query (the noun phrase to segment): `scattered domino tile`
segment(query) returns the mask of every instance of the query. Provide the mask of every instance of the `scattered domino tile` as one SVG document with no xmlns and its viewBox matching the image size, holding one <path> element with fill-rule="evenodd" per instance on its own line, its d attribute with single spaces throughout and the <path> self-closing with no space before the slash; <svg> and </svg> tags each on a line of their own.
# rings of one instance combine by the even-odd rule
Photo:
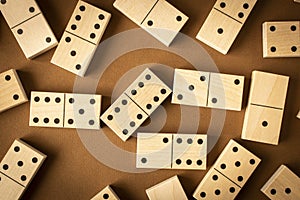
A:
<svg viewBox="0 0 300 200">
<path fill-rule="evenodd" d="M 26 94 L 24 90 L 21 82 L 17 74 L 16 70 L 12 69 L 7 71 L 0 74 L 0 112 L 2 112 L 9 109 L 19 105 L 28 101 Z"/>
<path fill-rule="evenodd" d="M 265 58 L 276 57 L 300 57 L 300 21 L 288 21 L 284 22 L 267 22 L 263 23 L 263 57 Z"/>
<path fill-rule="evenodd" d="M 251 12 L 256 3 L 257 0 L 249 0 L 242 2 L 237 2 L 233 0 L 218 0 L 215 4 L 213 8 L 207 18 L 197 35 L 196 38 L 209 46 L 215 49 L 223 54 L 227 54 L 229 50 Z"/>
<path fill-rule="evenodd" d="M 297 118 L 300 119 L 300 109 L 297 115 Z"/>
<path fill-rule="evenodd" d="M 172 142 L 173 136 L 172 134 L 142 133 L 138 133 L 137 136 L 137 154 L 136 167 L 139 168 L 151 168 L 155 169 L 162 168 L 171 168 L 172 150 Z"/>
<path fill-rule="evenodd" d="M 300 0 L 294 0 L 294 2 L 300 3 Z"/>
<path fill-rule="evenodd" d="M 268 181 L 265 184 L 261 189 L 261 190 L 266 196 L 272 200 L 296 200 L 300 199 L 300 178 L 284 165 L 281 165 Z"/>
<path fill-rule="evenodd" d="M 207 135 L 195 134 L 174 134 L 173 137 L 173 143 L 172 148 L 173 146 L 172 155 L 172 169 L 186 169 L 205 170 L 206 168 L 207 158 Z"/>
<path fill-rule="evenodd" d="M 105 11 L 80 0 L 76 6 L 76 7 L 69 22 L 56 50 L 50 62 L 79 76 L 84 76 L 93 57 L 99 43 L 106 29 L 111 17 L 111 14 Z"/>
<path fill-rule="evenodd" d="M 150 200 L 188 200 L 188 199 L 180 182 L 177 176 L 174 176 L 146 190 L 147 195 L 149 199 Z"/>
<path fill-rule="evenodd" d="M 64 122 L 64 127 L 66 128 L 89 129 L 96 129 L 96 130 L 100 129 L 100 119 L 99 119 L 101 108 L 101 95 L 79 94 L 66 94 L 65 97 Z"/>
<path fill-rule="evenodd" d="M 41 11 L 38 6 L 34 0 L 24 0 L 20 3 L 19 1 L 15 0 L 11 0 L 7 1 L 1 1 L 0 5 L 0 9 L 5 19 L 13 33 L 21 48 L 27 59 L 31 59 L 49 50 L 57 45 L 57 40 Z"/>
<path fill-rule="evenodd" d="M 106 187 L 92 198 L 91 200 L 119 200 L 119 197 L 117 195 L 110 186 L 108 186 Z"/>
<path fill-rule="evenodd" d="M 158 40 L 167 46 L 169 46 L 175 38 L 187 21 L 188 17 L 182 13 L 173 6 L 164 0 L 116 0 L 113 5 L 117 9 L 135 23 L 144 29 L 150 34 Z"/>
<path fill-rule="evenodd" d="M 0 180 L 0 191 L 1 199 L 3 199 L 2 197 L 6 197 L 5 199 L 19 199 L 32 180 L 39 169 L 42 165 L 47 156 L 20 140 L 18 139 L 14 141 L 14 142 L 1 162 L 0 175 L 1 179 Z"/>
<path fill-rule="evenodd" d="M 242 134 L 241 138 L 247 140 L 270 144 L 274 145 L 278 145 L 279 141 L 281 127 L 285 104 L 289 80 L 289 77 L 281 75 L 257 71 L 252 71 L 252 78 L 248 103 L 245 114 L 243 127 Z"/>
</svg>

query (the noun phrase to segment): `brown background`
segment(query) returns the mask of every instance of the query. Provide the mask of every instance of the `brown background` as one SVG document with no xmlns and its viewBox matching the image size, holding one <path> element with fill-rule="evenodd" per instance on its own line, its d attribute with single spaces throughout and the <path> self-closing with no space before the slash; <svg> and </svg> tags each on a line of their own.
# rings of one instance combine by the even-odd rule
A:
<svg viewBox="0 0 300 200">
<path fill-rule="evenodd" d="M 207 171 L 161 170 L 144 174 L 132 174 L 120 172 L 109 168 L 99 162 L 86 151 L 75 130 L 29 127 L 28 123 L 29 113 L 29 102 L 0 114 L 0 157 L 3 157 L 15 138 L 21 138 L 48 155 L 47 160 L 24 195 L 23 199 L 39 200 L 44 199 L 89 199 L 106 185 L 111 184 L 121 199 L 146 199 L 145 189 L 162 181 L 174 175 L 178 174 L 187 194 L 191 198 L 193 192 Z M 234 138 L 262 159 L 261 164 L 238 195 L 237 199 L 267 199 L 259 190 L 275 170 L 283 163 L 287 164 L 296 174 L 300 175 L 300 122 L 295 116 L 300 107 L 300 74 L 300 58 L 274 59 L 262 59 L 262 51 L 261 26 L 264 21 L 277 20 L 300 20 L 300 4 L 295 3 L 291 0 L 259 0 L 231 49 L 228 55 L 224 56 L 207 46 L 203 45 L 214 60 L 222 73 L 246 75 L 245 95 L 244 108 L 248 96 L 251 71 L 255 69 L 291 76 L 281 135 L 280 145 L 274 146 L 240 140 L 244 113 L 227 111 L 226 120 L 222 135 L 214 149 L 208 156 L 208 166 L 210 167 L 230 138 Z M 75 76 L 49 63 L 54 49 L 32 60 L 26 60 L 2 16 L 0 22 L 0 72 L 13 68 L 17 69 L 28 96 L 32 90 L 45 91 L 72 92 Z M 110 101 L 109 97 L 115 84 L 122 75 L 131 68 L 140 64 L 157 62 L 178 68 L 193 68 L 190 64 L 180 57 L 170 53 L 153 50 L 140 50 L 123 56 L 115 61 L 105 73 L 98 85 L 97 93 L 104 95 L 104 109 L 108 106 Z M 214 1 L 208 0 L 168 0 L 175 6 L 191 18 L 181 31 L 194 38 L 205 19 L 212 8 Z M 37 0 L 44 14 L 58 39 L 60 38 L 77 2 L 73 0 L 52 0 L 45 1 Z M 111 13 L 112 18 L 104 36 L 103 40 L 123 31 L 138 27 L 112 7 L 113 0 L 89 0 L 89 2 Z M 169 97 L 163 105 L 170 114 L 166 124 L 161 132 L 176 132 L 180 118 L 179 106 L 171 105 Z M 136 142 L 134 138 L 123 144 L 108 128 L 104 127 L 106 135 L 116 144 L 122 148 L 134 152 L 136 148 Z M 210 118 L 210 109 L 201 108 L 201 122 L 198 133 L 206 133 Z"/>
</svg>

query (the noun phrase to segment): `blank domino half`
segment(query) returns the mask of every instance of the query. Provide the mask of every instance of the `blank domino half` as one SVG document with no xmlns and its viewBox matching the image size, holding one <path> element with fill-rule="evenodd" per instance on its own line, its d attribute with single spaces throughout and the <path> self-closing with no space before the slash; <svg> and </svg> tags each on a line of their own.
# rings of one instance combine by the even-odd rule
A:
<svg viewBox="0 0 300 200">
<path fill-rule="evenodd" d="M 114 192 L 112 188 L 109 185 L 106 187 L 92 198 L 91 200 L 120 200 L 116 193 Z"/>
<path fill-rule="evenodd" d="M 147 195 L 149 199 L 150 200 L 188 200 L 188 199 L 180 182 L 177 176 L 174 176 L 146 190 Z"/>
<path fill-rule="evenodd" d="M 80 0 L 77 5 L 66 28 L 64 33 L 54 54 L 50 62 L 79 76 L 84 76 L 93 57 L 99 43 L 102 37 L 111 18 L 111 14 L 103 10 L 84 2 Z"/>
<path fill-rule="evenodd" d="M 281 75 L 257 71 L 252 71 L 252 78 L 248 103 L 245 114 L 244 123 L 242 133 L 242 139 L 265 143 L 274 145 L 278 145 L 285 104 L 289 81 L 289 77 Z"/>
<path fill-rule="evenodd" d="M 281 165 L 277 170 L 270 178 L 261 189 L 261 190 L 266 196 L 272 200 L 296 200 L 300 199 L 300 178 L 295 174 L 287 167 L 285 165 Z"/>
<path fill-rule="evenodd" d="M 23 0 L 20 4 L 20 1 L 14 0 L 7 1 L 1 1 L 0 5 L 0 9 L 4 17 L 16 39 L 27 59 L 31 59 L 49 50 L 57 45 L 57 40 L 40 9 L 34 0 Z"/>
<path fill-rule="evenodd" d="M 2 112 L 11 108 L 19 105 L 28 101 L 27 97 L 17 73 L 16 70 L 12 69 L 7 71 L 0 74 L 0 112 Z"/>
<path fill-rule="evenodd" d="M 199 40 L 211 47 L 215 49 L 223 54 L 227 54 L 229 50 L 251 12 L 256 3 L 257 0 L 248 0 L 241 2 L 237 2 L 233 0 L 218 0 L 215 4 L 213 8 L 201 28 L 196 37 Z"/>
<path fill-rule="evenodd" d="M 164 0 L 116 0 L 113 5 L 117 9 L 135 23 L 141 27 L 158 40 L 167 46 L 169 46 L 175 38 L 187 21 L 188 17 L 182 13 L 173 6 Z"/>
<path fill-rule="evenodd" d="M 280 57 L 300 57 L 300 21 L 282 21 L 280 22 L 266 22 L 262 24 L 263 30 L 263 58 Z"/>
</svg>

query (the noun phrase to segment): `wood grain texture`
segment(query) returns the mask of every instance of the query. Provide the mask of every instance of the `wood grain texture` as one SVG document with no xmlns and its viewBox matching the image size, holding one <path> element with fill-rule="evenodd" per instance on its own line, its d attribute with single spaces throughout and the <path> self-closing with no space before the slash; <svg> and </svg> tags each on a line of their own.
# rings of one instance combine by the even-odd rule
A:
<svg viewBox="0 0 300 200">
<path fill-rule="evenodd" d="M 51 60 L 51 63 L 60 67 L 79 76 L 83 77 L 85 74 L 97 48 L 97 46 L 87 41 L 81 39 L 67 32 L 64 32 L 64 33 L 53 56 Z"/>
<path fill-rule="evenodd" d="M 89 94 L 65 94 L 65 98 L 64 121 L 64 127 L 66 128 L 89 129 L 99 130 L 100 128 L 100 123 L 101 101 L 101 95 Z"/>
<path fill-rule="evenodd" d="M 287 167 L 285 165 L 281 165 L 277 170 L 270 178 L 261 189 L 261 190 L 266 196 L 272 200 L 295 200 L 300 199 L 300 178 L 295 174 Z"/>
<path fill-rule="evenodd" d="M 12 31 L 17 41 L 26 57 L 26 58 L 30 59 L 34 58 L 51 49 L 56 46 L 57 46 L 58 43 L 56 38 L 46 20 L 42 14 L 39 14 L 33 18 L 19 25 L 12 29 Z"/>
<path fill-rule="evenodd" d="M 146 190 L 147 195 L 149 199 L 150 200 L 188 200 L 188 199 L 180 182 L 177 176 L 172 177 Z"/>
<path fill-rule="evenodd" d="M 143 22 L 147 15 L 157 2 L 159 0 L 115 0 L 115 1 L 113 4 L 114 7 L 121 12 L 132 21 L 138 25 L 139 25 Z"/>
<path fill-rule="evenodd" d="M 208 107 L 228 110 L 241 111 L 242 107 L 243 94 L 244 86 L 244 81 L 245 77 L 243 76 L 232 75 L 226 74 L 215 73 L 211 73 L 210 76 L 209 92 L 208 99 Z"/>
<path fill-rule="evenodd" d="M 116 193 L 114 192 L 112 188 L 109 185 L 106 187 L 92 198 L 91 200 L 120 200 Z"/>
<path fill-rule="evenodd" d="M 193 197 L 198 200 L 205 199 L 209 200 L 218 199 L 231 200 L 235 199 L 235 198 L 241 189 L 240 187 L 239 187 L 233 182 L 219 172 L 213 168 L 211 168 L 206 174 L 197 187 L 193 194 Z"/>
<path fill-rule="evenodd" d="M 281 22 L 267 22 L 263 23 L 262 27 L 263 31 L 263 58 L 280 57 L 300 57 L 300 21 L 283 21 Z"/>
<path fill-rule="evenodd" d="M 275 109 L 267 107 L 252 105 L 248 105 L 245 112 L 244 123 L 242 131 L 242 134 L 241 138 L 247 140 L 265 143 L 274 145 L 278 145 L 279 141 L 282 121 L 284 111 L 280 109 Z"/>
<path fill-rule="evenodd" d="M 141 26 L 144 29 L 150 34 L 167 46 L 170 46 L 172 42 L 185 24 L 189 18 L 165 0 L 158 0 L 158 1 L 154 7 L 144 20 Z"/>
<path fill-rule="evenodd" d="M 249 16 L 257 1 L 258 0 L 247 0 L 243 1 L 227 0 L 219 0 L 215 3 L 214 8 L 216 9 L 231 17 L 240 22 L 244 24 L 247 19 Z"/>
<path fill-rule="evenodd" d="M 64 105 L 65 97 L 64 93 L 44 92 L 37 92 L 33 91 L 32 93 L 31 91 L 30 113 L 30 117 L 29 126 L 54 127 L 64 127 Z"/>
<path fill-rule="evenodd" d="M 41 13 L 41 11 L 35 0 L 24 0 L 20 1 L 16 0 L 7 0 L 0 3 L 0 9 L 6 21 L 10 28 L 12 28 L 37 15 Z"/>
<path fill-rule="evenodd" d="M 240 187 L 243 187 L 251 175 L 260 163 L 261 159 L 256 156 L 248 150 L 233 140 L 231 139 L 222 152 L 219 156 L 214 165 L 213 164 L 213 168 L 217 170 L 236 184 Z"/>
<path fill-rule="evenodd" d="M 200 106 L 205 107 L 207 106 L 208 90 L 209 83 L 210 77 L 210 73 L 208 72 L 204 72 L 192 70 L 176 69 L 175 69 L 173 85 L 172 103 L 174 104 L 178 104 L 194 106 Z"/>
<path fill-rule="evenodd" d="M 19 139 L 15 140 L 10 148 L 1 162 L 1 167 L 0 171 L 4 174 L 20 184 L 26 188 L 34 177 L 37 172 L 42 165 L 47 156 Z"/>
<path fill-rule="evenodd" d="M 126 141 L 140 126 L 148 117 L 149 116 L 129 98 L 126 94 L 122 94 L 101 116 L 100 119 L 117 135 L 124 141 Z"/>
<path fill-rule="evenodd" d="M 206 169 L 207 157 L 207 135 L 199 134 L 173 134 L 172 157 L 172 169 L 187 169 L 200 170 L 204 170 Z"/>
<path fill-rule="evenodd" d="M 215 49 L 223 54 L 227 54 L 230 48 L 235 40 L 243 25 L 239 22 L 227 16 L 215 9 L 212 9 L 201 28 L 196 37 L 197 39 L 211 47 Z"/>
<path fill-rule="evenodd" d="M 0 200 L 16 200 L 20 199 L 25 189 L 23 186 L 16 182 L 0 172 Z"/>
<path fill-rule="evenodd" d="M 0 112 L 2 112 L 9 109 L 24 103 L 28 101 L 27 97 L 17 73 L 16 70 L 13 69 L 0 73 Z"/>
<path fill-rule="evenodd" d="M 136 79 L 125 91 L 124 93 L 128 95 L 133 101 L 149 115 L 154 112 L 157 108 L 169 95 L 172 91 L 169 87 L 154 74 L 150 69 L 146 68 Z"/>
<path fill-rule="evenodd" d="M 137 136 L 137 154 L 136 167 L 139 168 L 145 168 L 162 169 L 171 168 L 172 150 L 172 140 L 173 136 L 172 134 L 154 133 L 138 133 Z"/>
<path fill-rule="evenodd" d="M 66 31 L 86 40 L 96 45 L 99 44 L 100 41 L 103 35 L 110 20 L 111 16 L 111 14 L 105 11 L 83 1 L 78 1 L 77 5 L 75 9 L 67 26 Z"/>
<path fill-rule="evenodd" d="M 258 71 L 253 71 L 252 73 L 250 90 L 249 94 L 249 98 L 248 102 L 252 104 L 272 107 L 280 109 L 284 109 L 285 105 L 286 97 L 288 88 L 289 78 L 290 77 L 286 76 L 270 73 Z"/>
</svg>

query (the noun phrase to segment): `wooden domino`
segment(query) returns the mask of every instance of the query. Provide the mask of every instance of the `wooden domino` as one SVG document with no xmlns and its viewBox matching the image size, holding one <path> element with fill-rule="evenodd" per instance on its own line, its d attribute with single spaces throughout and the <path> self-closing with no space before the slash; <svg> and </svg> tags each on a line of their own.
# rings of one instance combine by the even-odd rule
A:
<svg viewBox="0 0 300 200">
<path fill-rule="evenodd" d="M 218 0 L 215 4 L 213 8 L 207 18 L 197 35 L 196 38 L 209 46 L 215 49 L 223 54 L 227 54 L 229 50 L 251 12 L 256 3 L 257 0 L 247 0 L 243 2 L 237 2 L 233 0 Z"/>
<path fill-rule="evenodd" d="M 225 200 L 235 199 L 235 198 L 241 189 L 241 188 L 229 179 L 222 174 L 216 170 L 212 168 L 208 172 L 197 187 L 193 194 L 193 197 L 198 200 L 205 199 L 227 199 Z"/>
<path fill-rule="evenodd" d="M 113 5 L 117 9 L 135 23 L 141 27 L 158 40 L 167 46 L 169 46 L 175 38 L 187 21 L 188 17 L 178 10 L 173 6 L 166 1 L 162 0 L 132 0 L 134 1 L 126 0 L 116 0 Z"/>
<path fill-rule="evenodd" d="M 119 197 L 117 195 L 110 186 L 108 186 L 106 187 L 92 198 L 91 200 L 119 200 Z"/>
<path fill-rule="evenodd" d="M 101 39 L 111 18 L 111 14 L 103 10 L 93 6 L 80 0 L 77 5 L 67 26 L 64 33 L 54 54 L 50 62 L 58 66 L 75 74 L 83 77 L 85 74 Z"/>
<path fill-rule="evenodd" d="M 172 134 L 152 133 L 138 133 L 137 136 L 137 154 L 136 167 L 139 168 L 148 168 L 157 169 L 162 168 L 166 169 L 167 168 L 171 168 L 172 150 L 172 140 L 173 136 Z"/>
<path fill-rule="evenodd" d="M 89 129 L 93 129 L 97 130 L 100 129 L 100 119 L 99 119 L 101 108 L 101 95 L 79 94 L 66 94 L 65 96 L 64 123 L 64 127 L 66 128 Z"/>
<path fill-rule="evenodd" d="M 188 200 L 188 199 L 180 182 L 177 176 L 174 176 L 146 190 L 147 195 L 149 199 L 150 200 Z"/>
<path fill-rule="evenodd" d="M 272 200 L 281 200 L 285 199 L 294 200 L 300 199 L 300 186 L 299 188 L 300 182 L 300 178 L 295 174 L 287 167 L 285 165 L 281 165 L 277 170 L 265 184 L 261 189 L 261 190 L 266 196 Z"/>
<path fill-rule="evenodd" d="M 281 75 L 257 71 L 252 71 L 252 78 L 248 103 L 246 110 L 244 119 L 244 123 L 242 133 L 242 139 L 265 143 L 274 145 L 278 145 L 279 141 L 281 127 L 285 104 L 287 92 L 288 87 L 289 77 Z"/>
<path fill-rule="evenodd" d="M 297 115 L 297 118 L 300 119 L 300 109 Z"/>
<path fill-rule="evenodd" d="M 148 117 L 148 115 L 138 106 L 125 94 L 123 94 L 101 115 L 100 119 L 111 129 L 124 141 L 126 141 L 137 129 Z"/>
<path fill-rule="evenodd" d="M 169 95 L 172 91 L 169 87 L 154 74 L 151 70 L 147 68 L 143 71 L 129 87 L 125 90 L 125 94 L 129 96 L 133 101 L 149 115 L 154 112 L 157 108 Z"/>
<path fill-rule="evenodd" d="M 1 199 L 4 195 L 8 197 L 4 199 L 19 199 L 24 191 L 28 186 L 43 163 L 47 156 L 35 149 L 24 142 L 18 139 L 14 141 L 14 142 L 1 162 L 0 177 L 1 177 L 0 184 L 0 189 Z"/>
<path fill-rule="evenodd" d="M 0 9 L 5 19 L 13 33 L 21 48 L 27 59 L 31 59 L 49 50 L 57 45 L 57 41 L 51 29 L 41 11 L 38 6 L 34 0 L 25 0 L 20 3 L 19 1 L 15 0 L 11 0 L 7 1 L 1 1 L 0 5 Z"/>
<path fill-rule="evenodd" d="M 208 90 L 209 85 L 210 73 L 209 72 L 205 72 L 190 70 L 179 69 L 175 69 L 173 85 L 172 103 L 175 104 L 180 104 L 194 106 L 198 106 L 205 107 L 207 106 Z"/>
<path fill-rule="evenodd" d="M 278 57 L 300 57 L 300 21 L 283 21 L 281 22 L 266 22 L 262 24 L 263 32 L 263 58 Z"/>
<path fill-rule="evenodd" d="M 294 0 L 294 2 L 300 3 L 300 0 Z"/>
<path fill-rule="evenodd" d="M 173 135 L 172 164 L 172 169 L 185 169 L 204 170 L 206 169 L 207 146 L 207 135 L 195 134 L 175 134 Z"/>
<path fill-rule="evenodd" d="M 0 74 L 0 112 L 2 112 L 11 108 L 19 105 L 28 101 L 26 94 L 24 90 L 21 82 L 17 74 L 16 70 L 12 69 L 7 71 Z"/>
<path fill-rule="evenodd" d="M 231 75 L 225 74 L 215 73 L 211 73 L 210 76 L 209 92 L 208 99 L 208 107 L 222 109 L 230 110 L 241 111 L 242 107 L 243 92 L 244 86 L 244 76 Z"/>
<path fill-rule="evenodd" d="M 32 91 L 31 94 L 30 111 L 30 115 L 29 126 L 53 127 L 64 127 L 64 105 L 65 97 L 64 93 L 42 92 L 38 92 Z"/>
</svg>

